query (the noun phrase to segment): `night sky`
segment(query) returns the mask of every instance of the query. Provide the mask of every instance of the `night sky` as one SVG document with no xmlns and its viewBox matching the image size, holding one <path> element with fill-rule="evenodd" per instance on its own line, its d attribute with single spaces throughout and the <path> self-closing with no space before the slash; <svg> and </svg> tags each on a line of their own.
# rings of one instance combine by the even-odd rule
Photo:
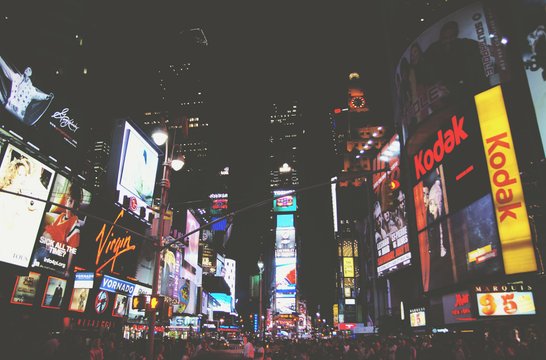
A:
<svg viewBox="0 0 546 360">
<path fill-rule="evenodd" d="M 19 51 L 13 60 L 33 59 L 32 66 L 53 71 L 55 59 L 73 55 L 63 54 L 62 37 L 47 36 L 47 29 L 52 28 L 61 34 L 89 33 L 83 56 L 77 61 L 89 62 L 88 80 L 72 92 L 82 103 L 92 126 L 101 127 L 117 117 L 138 114 L 149 109 L 151 94 L 158 89 L 154 77 L 155 64 L 184 56 L 170 40 L 183 29 L 198 27 L 203 29 L 208 39 L 211 56 L 211 81 L 209 103 L 212 108 L 210 123 L 216 130 L 211 153 L 230 165 L 233 182 L 230 206 L 235 209 L 260 201 L 268 196 L 265 158 L 267 111 L 273 102 L 284 99 L 298 99 L 303 111 L 306 131 L 303 152 L 303 186 L 328 181 L 337 171 L 332 151 L 328 114 L 334 107 L 343 107 L 346 100 L 347 74 L 356 70 L 362 76 L 369 105 L 379 122 L 390 124 L 390 86 L 384 35 L 381 30 L 382 15 L 375 0 L 325 5 L 315 2 L 277 2 L 265 5 L 261 2 L 148 2 L 144 5 L 134 1 L 106 2 L 72 1 L 35 2 L 32 12 L 25 11 L 26 3 L 13 1 L 7 9 L 8 18 L 3 24 L 8 29 L 21 28 L 12 24 L 25 20 L 25 31 L 17 33 L 2 31 L 3 42 L 2 51 Z M 329 186 L 306 193 L 304 228 L 305 233 L 302 272 L 303 289 L 313 306 L 319 303 L 330 309 L 334 299 L 335 246 L 333 239 Z M 228 255 L 238 260 L 238 290 L 244 295 L 250 273 L 257 273 L 256 261 L 259 251 L 259 239 L 267 228 L 260 228 L 268 209 L 264 207 L 236 218 L 233 236 L 228 246 Z M 189 191 L 182 195 L 186 200 L 193 200 Z M 36 56 L 38 50 L 47 53 Z M 75 21 L 67 20 L 75 14 Z M 7 42 L 7 34 L 14 35 Z"/>
</svg>

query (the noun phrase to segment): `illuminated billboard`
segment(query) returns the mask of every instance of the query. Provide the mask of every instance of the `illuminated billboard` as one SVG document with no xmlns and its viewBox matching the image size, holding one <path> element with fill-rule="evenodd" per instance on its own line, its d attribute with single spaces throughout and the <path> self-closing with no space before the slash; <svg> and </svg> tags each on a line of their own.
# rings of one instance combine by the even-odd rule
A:
<svg viewBox="0 0 546 360">
<path fill-rule="evenodd" d="M 91 193 L 83 189 L 77 184 L 71 181 L 59 174 L 57 174 L 51 195 L 49 201 L 53 203 L 43 217 L 42 225 L 39 232 L 31 263 L 31 267 L 46 269 L 56 272 L 67 277 L 73 264 L 73 259 L 77 254 L 78 249 L 80 242 L 80 233 L 85 225 L 87 217 L 78 211 L 84 211 L 89 206 L 91 199 Z M 60 206 L 53 204 L 60 204 Z"/>
<path fill-rule="evenodd" d="M 343 277 L 347 278 L 351 278 L 355 277 L 354 264 L 354 258 L 352 257 L 343 257 Z"/>
<path fill-rule="evenodd" d="M 504 272 L 490 184 L 489 186 L 486 162 L 476 110 L 471 104 L 457 109 L 452 109 L 435 119 L 434 130 L 420 135 L 420 146 L 414 148 L 408 154 L 411 165 L 410 176 L 413 182 L 413 193 L 416 224 L 420 255 L 423 290 L 427 291 L 487 275 L 492 275 Z"/>
<path fill-rule="evenodd" d="M 374 235 L 377 253 L 377 265 L 378 277 L 411 265 L 411 254 L 408 241 L 407 226 L 406 204 L 405 200 L 406 196 L 400 185 L 401 178 L 400 171 L 400 144 L 399 137 L 396 133 L 387 144 L 381 149 L 373 163 L 374 172 L 385 168 L 385 172 L 377 172 L 372 176 L 375 201 L 373 213 L 374 219 Z"/>
<path fill-rule="evenodd" d="M 0 254 L 0 261 L 19 266 L 28 267 L 39 227 L 53 181 L 54 171 L 33 158 L 24 152 L 8 143 L 0 167 L 0 203 L 9 205 L 2 213 L 0 220 L 0 243 L 2 247 Z M 31 199 L 19 195 L 25 195 L 39 199 L 44 201 Z"/>
<path fill-rule="evenodd" d="M 45 155 L 53 156 L 52 161 L 63 163 L 68 160 L 72 169 L 82 168 L 81 154 L 78 150 L 86 149 L 86 144 L 81 144 L 89 138 L 84 125 L 81 112 L 68 101 L 75 95 L 52 87 L 52 82 L 47 80 L 51 78 L 46 74 L 30 67 L 29 63 L 36 63 L 37 59 L 25 59 L 15 65 L 5 54 L 0 54 L 0 115 L 4 129 L 22 140 L 30 142 Z M 15 38 L 11 37 L 5 39 L 5 45 Z M 76 93 L 72 88 L 70 92 Z M 34 69 L 37 73 L 33 74 Z"/>
<path fill-rule="evenodd" d="M 413 308 L 415 309 L 410 309 L 410 326 L 413 327 L 421 327 L 426 326 L 426 317 L 425 308 Z"/>
<path fill-rule="evenodd" d="M 277 228 L 293 228 L 294 226 L 294 215 L 292 214 L 278 214 L 276 215 L 277 219 Z"/>
<path fill-rule="evenodd" d="M 425 30 L 404 52 L 397 66 L 394 79 L 396 90 L 396 100 L 395 114 L 410 136 L 419 125 L 449 104 L 484 90 L 509 79 L 509 72 L 505 50 L 498 35 L 499 28 L 491 11 L 481 3 L 477 2 L 452 13 Z"/>
<path fill-rule="evenodd" d="M 147 208 L 151 207 L 155 185 L 156 176 L 158 164 L 158 152 L 152 144 L 132 125 L 125 120 L 123 131 L 122 142 L 119 157 L 119 164 L 116 189 L 119 193 L 118 202 L 123 205 L 125 195 L 129 200 L 129 209 L 134 212 L 139 213 L 141 207 Z"/>
<path fill-rule="evenodd" d="M 500 85 L 474 96 L 476 104 L 486 158 L 500 239 L 503 251 L 504 265 L 506 274 L 512 274 L 536 271 L 537 266 L 531 232 L 518 165 L 502 91 Z"/>
<path fill-rule="evenodd" d="M 279 226 L 276 230 L 276 250 L 285 249 L 291 249 L 295 248 L 295 240 L 296 232 L 295 228 L 283 227 L 279 228 Z"/>
<path fill-rule="evenodd" d="M 296 258 L 289 258 L 283 257 L 281 258 L 276 258 L 275 261 L 276 273 L 275 271 L 276 285 L 276 290 L 277 296 L 281 295 L 295 295 L 296 287 Z"/>
<path fill-rule="evenodd" d="M 89 296 L 90 289 L 86 288 L 73 288 L 72 294 L 68 308 L 69 311 L 80 312 L 85 312 Z"/>
<path fill-rule="evenodd" d="M 274 212 L 293 212 L 297 210 L 297 208 L 296 197 L 292 195 L 288 195 L 274 199 L 273 208 Z"/>
<path fill-rule="evenodd" d="M 533 290 L 532 286 L 523 284 L 505 284 L 501 285 L 478 285 L 474 287 L 477 302 L 478 312 L 481 317 L 509 316 L 528 315 L 535 315 L 536 311 L 533 294 Z"/>
</svg>

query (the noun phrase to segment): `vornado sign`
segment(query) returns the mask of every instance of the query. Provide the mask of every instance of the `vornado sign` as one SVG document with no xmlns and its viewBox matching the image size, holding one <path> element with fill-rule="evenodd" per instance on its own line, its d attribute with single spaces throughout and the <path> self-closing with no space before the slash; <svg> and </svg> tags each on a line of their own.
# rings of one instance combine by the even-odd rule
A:
<svg viewBox="0 0 546 360">
<path fill-rule="evenodd" d="M 499 85 L 475 96 L 475 100 L 486 158 L 500 239 L 503 253 L 504 265 L 506 274 L 512 274 L 536 271 L 537 267 L 520 176 L 502 91 Z"/>
<path fill-rule="evenodd" d="M 463 140 L 467 139 L 468 135 L 463 129 L 464 123 L 464 117 L 458 118 L 454 115 L 451 120 L 452 128 L 445 131 L 440 129 L 437 133 L 437 139 L 431 149 L 421 150 L 414 156 L 414 162 L 416 174 L 416 180 L 418 180 L 429 171 L 434 168 L 435 164 L 441 163 L 445 155 L 451 153 L 456 146 L 460 145 Z"/>
</svg>

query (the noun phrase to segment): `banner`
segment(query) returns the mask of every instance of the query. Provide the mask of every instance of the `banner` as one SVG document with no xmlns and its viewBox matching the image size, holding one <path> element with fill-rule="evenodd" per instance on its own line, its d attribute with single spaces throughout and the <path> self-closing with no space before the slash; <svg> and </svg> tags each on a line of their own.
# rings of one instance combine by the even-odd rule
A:
<svg viewBox="0 0 546 360">
<path fill-rule="evenodd" d="M 34 251 L 31 263 L 31 267 L 50 270 L 66 277 L 70 274 L 71 267 L 73 266 L 73 259 L 77 254 L 78 248 L 80 244 L 80 233 L 86 222 L 86 216 L 80 215 L 79 211 L 84 210 L 89 206 L 91 199 L 91 193 L 83 189 L 77 184 L 71 181 L 58 173 L 49 200 L 53 203 L 43 217 L 42 224 Z M 63 206 L 52 205 L 54 204 L 59 204 Z"/>
</svg>

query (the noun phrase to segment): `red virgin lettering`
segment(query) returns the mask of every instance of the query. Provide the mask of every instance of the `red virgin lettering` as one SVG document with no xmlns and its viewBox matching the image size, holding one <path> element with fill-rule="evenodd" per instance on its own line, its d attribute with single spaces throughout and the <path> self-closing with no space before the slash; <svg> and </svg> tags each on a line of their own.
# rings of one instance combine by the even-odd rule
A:
<svg viewBox="0 0 546 360">
<path fill-rule="evenodd" d="M 436 163 L 440 163 L 443 159 L 445 155 L 450 153 L 454 150 L 456 146 L 460 145 L 462 141 L 468 138 L 468 134 L 463 130 L 464 120 L 464 116 L 458 119 L 454 115 L 452 118 L 452 128 L 444 132 L 443 130 L 438 131 L 437 135 L 437 139 L 434 143 L 432 149 L 420 150 L 414 157 L 414 165 L 416 173 L 416 179 L 418 180 L 435 166 Z"/>
</svg>

